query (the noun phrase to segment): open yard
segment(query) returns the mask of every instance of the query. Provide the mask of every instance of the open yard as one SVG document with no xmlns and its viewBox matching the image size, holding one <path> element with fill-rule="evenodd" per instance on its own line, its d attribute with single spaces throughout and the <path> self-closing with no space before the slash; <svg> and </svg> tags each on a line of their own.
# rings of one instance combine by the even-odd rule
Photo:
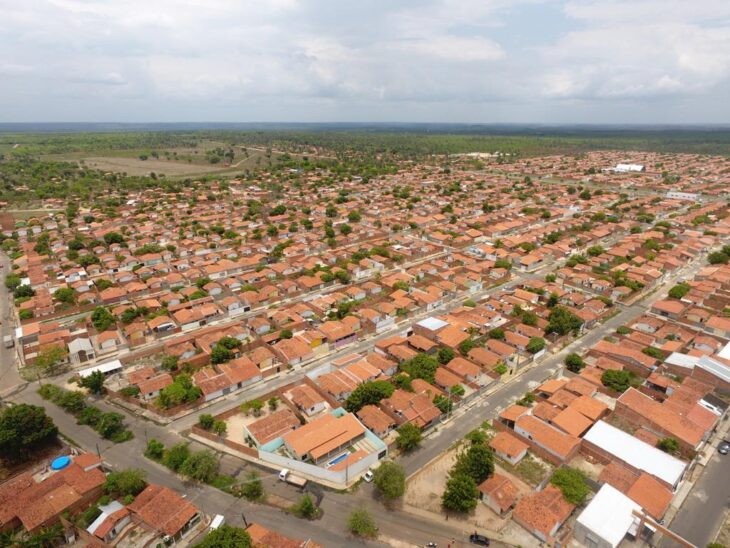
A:
<svg viewBox="0 0 730 548">
<path fill-rule="evenodd" d="M 138 158 L 120 157 L 90 157 L 84 159 L 86 166 L 108 172 L 123 172 L 129 175 L 147 175 L 152 172 L 173 176 L 192 175 L 199 175 L 227 169 L 222 166 L 205 165 L 179 161 L 150 158 L 144 161 Z"/>
<path fill-rule="evenodd" d="M 458 447 L 446 453 L 441 457 L 429 464 L 408 481 L 404 502 L 407 509 L 417 513 L 428 512 L 438 517 L 434 519 L 443 519 L 443 511 L 441 507 L 441 496 L 444 490 L 449 470 L 455 463 Z M 505 518 L 500 517 L 485 505 L 480 502 L 472 514 L 461 517 L 452 514 L 449 518 L 463 523 L 468 528 L 477 528 L 495 536 L 505 528 L 510 522 L 509 517 Z M 521 496 L 530 492 L 532 487 L 496 462 L 495 471 L 510 478 L 518 488 Z"/>
</svg>

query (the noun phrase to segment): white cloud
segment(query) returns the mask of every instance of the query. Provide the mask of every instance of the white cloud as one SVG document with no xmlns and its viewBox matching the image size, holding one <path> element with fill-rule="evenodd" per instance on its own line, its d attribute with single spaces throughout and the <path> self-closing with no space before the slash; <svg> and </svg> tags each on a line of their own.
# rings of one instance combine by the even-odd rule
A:
<svg viewBox="0 0 730 548">
<path fill-rule="evenodd" d="M 13 103 L 16 116 L 53 118 L 69 112 L 112 119 L 140 119 L 209 120 L 237 116 L 236 120 L 369 119 L 492 121 L 524 120 L 524 116 L 543 117 L 569 101 L 580 101 L 585 107 L 580 116 L 615 119 L 628 100 L 645 104 L 650 117 L 664 119 L 650 99 L 680 97 L 696 101 L 697 112 L 707 118 L 710 106 L 727 93 L 730 70 L 730 1 L 698 0 L 688 4 L 679 0 L 568 0 L 562 3 L 537 0 L 372 0 L 368 2 L 316 0 L 152 0 L 26 0 L 22 2 L 0 1 L 0 73 L 13 84 L 0 87 L 0 102 Z M 730 121 L 727 105 L 718 116 Z"/>
</svg>

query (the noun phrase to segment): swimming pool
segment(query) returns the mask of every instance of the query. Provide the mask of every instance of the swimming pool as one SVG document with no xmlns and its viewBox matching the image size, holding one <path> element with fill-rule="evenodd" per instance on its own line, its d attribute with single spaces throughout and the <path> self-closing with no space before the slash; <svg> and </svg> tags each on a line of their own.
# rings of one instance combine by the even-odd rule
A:
<svg viewBox="0 0 730 548">
<path fill-rule="evenodd" d="M 342 461 L 348 457 L 349 453 L 345 452 L 334 459 L 328 462 L 328 467 L 332 466 Z"/>
</svg>

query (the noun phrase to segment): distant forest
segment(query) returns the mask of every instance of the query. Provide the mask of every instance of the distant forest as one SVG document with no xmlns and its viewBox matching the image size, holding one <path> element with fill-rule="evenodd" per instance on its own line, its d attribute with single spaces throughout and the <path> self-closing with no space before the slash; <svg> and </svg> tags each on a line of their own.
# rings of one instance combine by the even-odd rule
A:
<svg viewBox="0 0 730 548">
<path fill-rule="evenodd" d="M 0 154 L 9 155 L 14 147 L 29 155 L 83 153 L 107 150 L 164 149 L 194 147 L 202 141 L 218 141 L 234 146 L 253 146 L 283 149 L 291 152 L 304 151 L 313 147 L 332 151 L 337 154 L 351 152 L 408 158 L 469 152 L 499 152 L 522 156 L 565 153 L 576 154 L 598 149 L 635 150 L 676 153 L 680 152 L 730 156 L 730 127 L 594 126 L 541 126 L 430 124 L 138 124 L 0 124 Z"/>
</svg>

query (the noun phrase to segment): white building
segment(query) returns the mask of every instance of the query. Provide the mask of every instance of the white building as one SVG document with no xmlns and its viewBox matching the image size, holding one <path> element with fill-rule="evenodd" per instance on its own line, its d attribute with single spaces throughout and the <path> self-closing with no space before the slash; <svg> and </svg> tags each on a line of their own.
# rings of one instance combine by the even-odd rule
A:
<svg viewBox="0 0 730 548">
<path fill-rule="evenodd" d="M 639 505 L 609 484 L 604 484 L 577 519 L 574 528 L 574 539 L 583 545 L 592 548 L 616 548 L 627 535 L 636 538 L 641 519 L 632 513 L 643 511 Z"/>
<path fill-rule="evenodd" d="M 673 199 L 687 201 L 691 201 L 696 202 L 701 201 L 700 195 L 696 193 L 683 192 L 679 191 L 668 191 L 666 195 L 667 199 Z"/>
<path fill-rule="evenodd" d="M 618 163 L 613 169 L 614 172 L 618 173 L 641 172 L 645 171 L 645 166 L 638 164 L 634 164 Z"/>
<path fill-rule="evenodd" d="M 684 462 L 621 430 L 601 420 L 593 425 L 583 437 L 583 442 L 589 450 L 595 448 L 600 453 L 606 454 L 636 470 L 645 472 L 657 478 L 672 488 L 676 489 L 684 474 L 686 467 Z"/>
</svg>

